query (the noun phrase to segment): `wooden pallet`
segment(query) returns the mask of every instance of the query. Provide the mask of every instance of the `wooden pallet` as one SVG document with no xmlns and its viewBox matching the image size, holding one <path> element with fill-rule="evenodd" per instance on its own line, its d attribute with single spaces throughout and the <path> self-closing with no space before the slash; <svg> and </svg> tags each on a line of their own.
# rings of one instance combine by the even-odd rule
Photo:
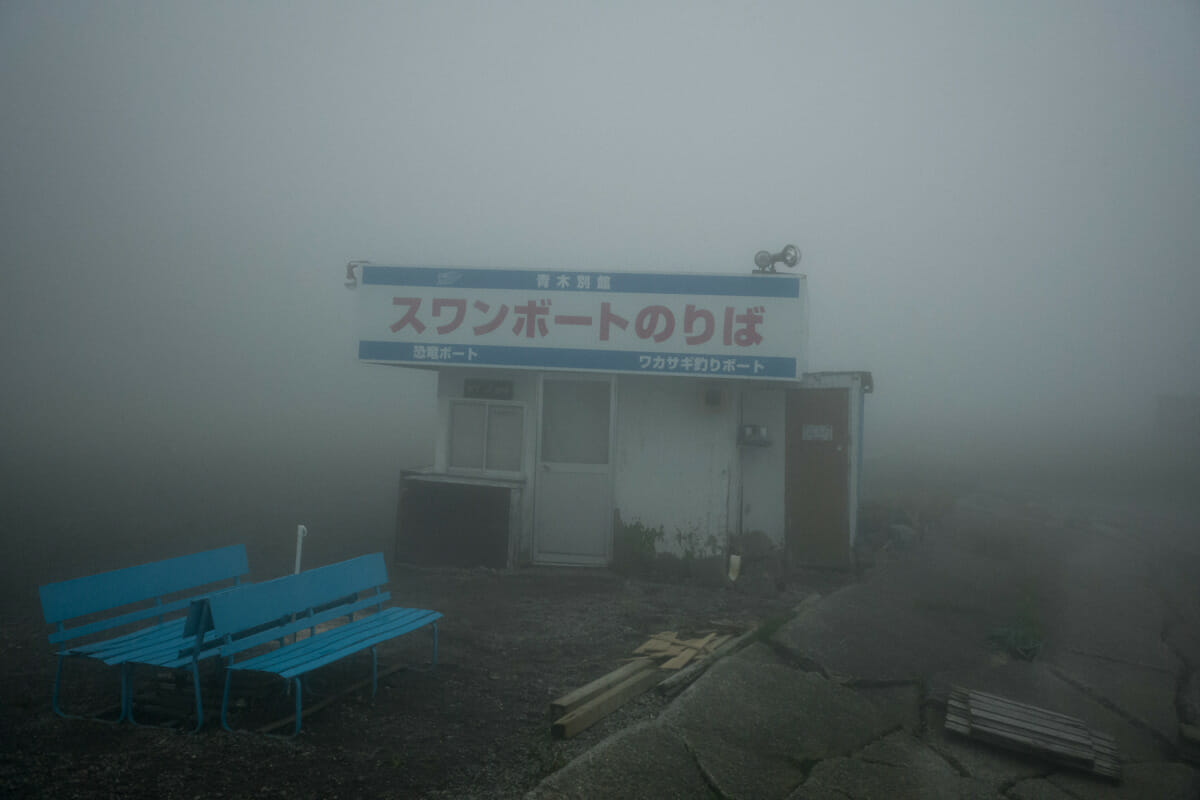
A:
<svg viewBox="0 0 1200 800">
<path fill-rule="evenodd" d="M 618 708 L 661 682 L 669 671 L 677 672 L 689 665 L 707 658 L 729 641 L 733 634 L 719 634 L 715 631 L 694 639 L 681 639 L 674 631 L 667 631 L 652 636 L 634 651 L 635 656 L 630 662 L 551 702 L 552 734 L 559 738 L 569 738 L 586 729 Z"/>
<path fill-rule="evenodd" d="M 974 739 L 1010 749 L 1035 755 L 1065 766 L 1084 771 L 1118 782 L 1121 776 L 1119 756 L 1114 739 L 1110 735 L 1089 729 L 1079 719 L 983 692 L 954 687 L 948 700 L 945 724 L 946 729 Z"/>
</svg>

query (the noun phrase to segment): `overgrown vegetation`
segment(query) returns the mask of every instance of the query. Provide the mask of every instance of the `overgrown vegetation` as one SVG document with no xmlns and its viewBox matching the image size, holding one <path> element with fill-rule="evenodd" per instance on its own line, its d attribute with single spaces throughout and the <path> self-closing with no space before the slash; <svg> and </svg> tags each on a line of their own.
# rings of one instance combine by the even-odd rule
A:
<svg viewBox="0 0 1200 800">
<path fill-rule="evenodd" d="M 676 527 L 675 540 L 677 549 L 684 561 L 689 561 L 693 559 L 724 555 L 725 547 L 718 537 L 712 534 L 708 535 L 701 540 L 700 532 L 694 525 L 685 530 Z"/>
<path fill-rule="evenodd" d="M 1030 662 L 1036 658 L 1043 644 L 1043 629 L 1038 603 L 1032 592 L 1025 592 L 1019 606 L 1009 624 L 996 627 L 989 635 L 989 639 L 997 646 L 1013 657 Z"/>
<path fill-rule="evenodd" d="M 643 573 L 653 568 L 657 556 L 658 544 L 666 538 L 664 526 L 651 527 L 638 520 L 626 522 L 621 519 L 619 513 L 614 513 L 613 564 L 614 570 L 627 574 L 636 574 Z"/>
</svg>

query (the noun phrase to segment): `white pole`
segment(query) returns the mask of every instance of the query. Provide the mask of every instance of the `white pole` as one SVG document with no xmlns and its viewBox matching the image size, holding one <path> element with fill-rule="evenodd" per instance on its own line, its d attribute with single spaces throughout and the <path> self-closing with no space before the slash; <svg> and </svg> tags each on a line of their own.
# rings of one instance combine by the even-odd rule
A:
<svg viewBox="0 0 1200 800">
<path fill-rule="evenodd" d="M 306 528 L 303 524 L 297 526 L 296 541 L 296 552 L 294 574 L 300 573 L 303 539 L 308 533 Z"/>
</svg>

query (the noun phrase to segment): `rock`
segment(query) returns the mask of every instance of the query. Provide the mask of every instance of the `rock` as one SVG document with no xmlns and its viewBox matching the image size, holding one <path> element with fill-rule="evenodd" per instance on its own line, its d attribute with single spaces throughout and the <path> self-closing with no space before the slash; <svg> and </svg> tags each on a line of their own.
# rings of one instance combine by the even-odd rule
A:
<svg viewBox="0 0 1200 800">
<path fill-rule="evenodd" d="M 528 800 L 606 800 L 616 797 L 692 798 L 708 795 L 708 787 L 681 738 L 669 728 L 656 722 L 644 722 L 627 729 L 603 741 L 545 779 L 525 796 Z"/>
<path fill-rule="evenodd" d="M 1179 695 L 1179 703 L 1183 717 L 1180 722 L 1193 726 L 1200 725 L 1200 671 L 1193 670 L 1188 673 Z"/>
<path fill-rule="evenodd" d="M 858 694 L 816 674 L 774 665 L 751 657 L 722 659 L 659 717 L 685 740 L 710 781 L 727 798 L 784 798 L 804 779 L 804 765 L 851 752 L 883 734 L 889 724 L 874 705 Z"/>
<path fill-rule="evenodd" d="M 982 782 L 961 776 L 943 759 L 907 732 L 900 731 L 873 743 L 854 756 L 831 759 L 816 765 L 803 785 L 789 796 L 789 800 L 833 800 L 881 798 L 892 800 L 921 800 L 946 797 L 993 800 L 999 796 L 992 787 Z"/>
<path fill-rule="evenodd" d="M 1131 798 L 1150 800 L 1193 800 L 1200 795 L 1200 782 L 1197 771 L 1183 764 L 1162 762 L 1150 762 L 1124 765 L 1121 782 L 1118 786 L 1081 773 L 1059 772 L 1047 778 L 1051 783 L 1073 797 L 1086 797 L 1090 800 L 1113 800 Z"/>
</svg>

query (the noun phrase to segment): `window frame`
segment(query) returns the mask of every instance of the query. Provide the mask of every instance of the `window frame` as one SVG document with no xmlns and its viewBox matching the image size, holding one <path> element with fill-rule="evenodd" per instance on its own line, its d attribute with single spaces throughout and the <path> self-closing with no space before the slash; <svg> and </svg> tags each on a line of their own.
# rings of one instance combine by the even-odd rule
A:
<svg viewBox="0 0 1200 800">
<path fill-rule="evenodd" d="M 504 479 L 525 478 L 525 470 L 527 442 L 526 429 L 528 422 L 527 404 L 519 401 L 504 401 L 459 397 L 449 398 L 446 431 L 446 468 L 448 474 L 464 475 Z M 516 408 L 520 413 L 520 445 L 518 449 L 519 465 L 518 470 L 502 470 L 487 467 L 489 431 L 491 423 L 491 411 L 493 407 Z M 482 467 L 457 466 L 452 463 L 454 448 L 454 411 L 457 405 L 481 407 L 484 409 L 481 439 L 482 457 Z"/>
</svg>

